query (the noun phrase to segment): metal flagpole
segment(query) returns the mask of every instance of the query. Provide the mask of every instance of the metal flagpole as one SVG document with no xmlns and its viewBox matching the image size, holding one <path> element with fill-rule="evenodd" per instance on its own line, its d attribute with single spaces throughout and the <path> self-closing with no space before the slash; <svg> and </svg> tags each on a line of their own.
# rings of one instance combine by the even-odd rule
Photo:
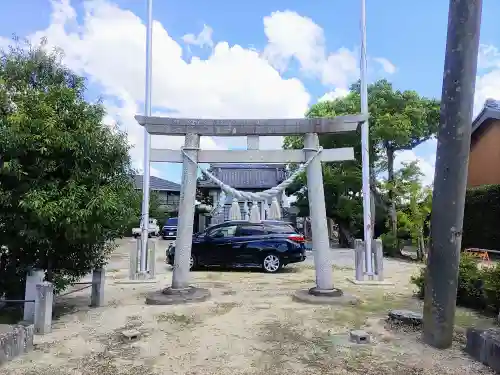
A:
<svg viewBox="0 0 500 375">
<path fill-rule="evenodd" d="M 370 194 L 370 184 L 369 141 L 369 124 L 367 119 L 361 126 L 362 169 L 362 184 L 363 206 L 364 237 L 365 249 L 365 257 L 366 273 L 370 278 L 373 277 L 373 265 L 371 245 L 372 245 L 372 232 Z M 369 114 L 368 105 L 368 96 L 366 76 L 367 67 L 366 48 L 366 5 L 365 0 L 361 0 L 361 42 L 360 65 L 360 79 L 361 113 L 365 114 Z"/>
<path fill-rule="evenodd" d="M 143 183 L 142 218 L 141 244 L 140 249 L 140 273 L 144 274 L 146 271 L 147 265 L 146 261 L 149 231 L 149 213 L 150 179 L 150 135 L 144 126 L 144 152 Z M 144 107 L 145 116 L 151 116 L 151 90 L 152 68 L 152 0 L 147 0 L 147 16 L 146 39 L 146 66 L 145 89 L 145 109 Z"/>
</svg>

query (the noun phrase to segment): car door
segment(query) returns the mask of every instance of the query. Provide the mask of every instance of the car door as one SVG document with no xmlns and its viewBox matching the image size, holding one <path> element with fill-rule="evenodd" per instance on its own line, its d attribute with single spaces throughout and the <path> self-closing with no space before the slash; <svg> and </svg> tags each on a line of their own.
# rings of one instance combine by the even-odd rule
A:
<svg viewBox="0 0 500 375">
<path fill-rule="evenodd" d="M 207 247 L 205 254 L 204 261 L 206 265 L 226 265 L 232 263 L 232 241 L 234 240 L 237 227 L 237 224 L 226 225 L 215 228 L 207 233 L 207 239 L 206 243 Z"/>
<path fill-rule="evenodd" d="M 260 264 L 259 253 L 262 246 L 262 242 L 265 238 L 265 229 L 262 224 L 252 223 L 243 223 L 238 225 L 238 226 L 232 248 L 233 252 L 233 263 L 241 265 L 251 265 Z"/>
</svg>

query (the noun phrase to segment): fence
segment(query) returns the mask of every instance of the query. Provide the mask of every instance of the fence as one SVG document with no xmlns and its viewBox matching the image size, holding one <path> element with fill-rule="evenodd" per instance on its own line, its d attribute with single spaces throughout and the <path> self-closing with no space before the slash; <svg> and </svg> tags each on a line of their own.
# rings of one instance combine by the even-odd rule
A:
<svg viewBox="0 0 500 375">
<path fill-rule="evenodd" d="M 11 303 L 24 303 L 23 321 L 34 324 L 34 333 L 43 335 L 51 332 L 52 322 L 52 314 L 54 303 L 54 285 L 50 282 L 43 281 L 45 271 L 37 270 L 28 273 L 26 280 L 25 299 L 21 300 L 2 300 L 2 302 Z M 56 297 L 62 297 L 91 287 L 90 304 L 91 307 L 99 307 L 103 305 L 104 299 L 105 272 L 104 268 L 99 268 L 92 271 L 92 280 L 87 282 L 76 282 L 71 285 L 83 285 L 83 287 L 55 296 Z"/>
</svg>

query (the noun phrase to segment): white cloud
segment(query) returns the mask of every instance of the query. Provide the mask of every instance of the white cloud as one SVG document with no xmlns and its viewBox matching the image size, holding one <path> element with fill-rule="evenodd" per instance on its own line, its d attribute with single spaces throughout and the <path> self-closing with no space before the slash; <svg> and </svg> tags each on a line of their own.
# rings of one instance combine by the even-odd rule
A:
<svg viewBox="0 0 500 375">
<path fill-rule="evenodd" d="M 381 57 L 377 57 L 373 59 L 373 60 L 381 65 L 385 73 L 390 74 L 394 74 L 396 71 L 396 67 L 392 62 L 385 58 Z"/>
<path fill-rule="evenodd" d="M 212 48 L 214 44 L 212 39 L 213 29 L 205 24 L 202 31 L 197 35 L 190 33 L 183 36 L 182 39 L 186 44 L 195 45 L 201 47 L 207 46 Z"/>
<path fill-rule="evenodd" d="M 333 101 L 333 100 L 347 96 L 349 92 L 349 90 L 341 88 L 337 88 L 332 91 L 326 93 L 321 97 L 318 100 L 318 102 L 327 101 Z"/>
<path fill-rule="evenodd" d="M 224 42 L 212 43 L 212 29 L 207 26 L 196 36 L 192 34 L 184 36 L 184 43 L 213 46 L 212 54 L 205 60 L 193 56 L 189 62 L 182 59 L 182 46 L 173 40 L 161 23 L 155 21 L 153 25 L 153 107 L 178 117 L 227 118 L 285 118 L 302 117 L 308 107 L 310 96 L 300 81 L 296 78 L 286 79 L 256 51 Z M 49 48 L 56 46 L 62 48 L 65 53 L 64 62 L 73 70 L 88 77 L 91 84 L 100 89 L 108 111 L 107 124 L 116 120 L 127 133 L 133 147 L 132 156 L 135 167 L 141 167 L 143 158 L 143 129 L 135 122 L 133 115 L 143 112 L 145 57 L 145 26 L 141 19 L 133 13 L 104 0 L 85 0 L 82 21 L 78 22 L 75 11 L 67 0 L 52 0 L 51 22 L 48 27 L 33 34 L 29 38 L 37 42 L 43 37 L 47 38 Z M 202 138 L 202 148 L 217 148 L 245 144 L 244 139 L 220 139 Z M 183 143 L 182 137 L 164 137 L 152 136 L 152 145 L 156 148 L 179 148 Z M 275 148 L 281 146 L 281 137 L 264 137 L 261 143 L 263 148 Z"/>
<path fill-rule="evenodd" d="M 479 46 L 478 63 L 478 69 L 482 69 L 497 68 L 500 64 L 500 52 L 496 46 L 490 45 L 482 44 Z"/>
<path fill-rule="evenodd" d="M 434 179 L 435 163 L 435 153 L 426 158 L 421 157 L 416 155 L 416 153 L 412 150 L 404 150 L 396 153 L 395 161 L 394 166 L 396 171 L 401 168 L 406 161 L 406 163 L 410 162 L 417 161 L 422 173 L 423 173 L 422 182 L 425 185 L 431 185 Z"/>
<path fill-rule="evenodd" d="M 478 68 L 479 72 L 476 78 L 474 109 L 474 115 L 477 115 L 481 110 L 486 99 L 493 99 L 500 100 L 500 52 L 498 48 L 492 45 L 481 45 L 479 50 L 478 61 Z"/>
<path fill-rule="evenodd" d="M 3 49 L 8 47 L 11 41 L 11 40 L 8 39 L 8 38 L 0 36 L 0 49 Z"/>
<path fill-rule="evenodd" d="M 301 16 L 295 12 L 287 10 L 274 12 L 269 16 L 264 17 L 264 30 L 268 40 L 268 44 L 265 49 L 263 55 L 273 66 L 282 71 L 287 69 L 292 58 L 298 61 L 303 72 L 310 74 L 318 78 L 325 84 L 345 88 L 353 80 L 358 78 L 359 73 L 356 54 L 347 48 L 341 48 L 333 53 L 327 54 L 323 29 L 309 18 Z"/>
<path fill-rule="evenodd" d="M 185 34 L 180 42 L 173 39 L 163 25 L 156 20 L 153 25 L 153 66 L 152 103 L 156 113 L 180 117 L 223 118 L 285 118 L 302 117 L 309 106 L 310 96 L 300 79 L 282 77 L 279 72 L 286 69 L 291 59 L 297 59 L 303 72 L 311 75 L 332 88 L 332 95 L 342 95 L 351 81 L 358 78 L 357 58 L 354 52 L 343 47 L 332 53 L 326 52 L 324 30 L 308 18 L 291 11 L 273 13 L 263 19 L 264 30 L 269 42 L 262 53 L 250 46 L 230 45 L 227 41 L 213 41 L 213 30 L 206 24 L 200 33 Z M 143 157 L 143 130 L 134 119 L 134 115 L 143 111 L 145 68 L 145 25 L 137 15 L 106 0 L 83 0 L 83 14 L 78 15 L 68 0 L 51 0 L 52 10 L 49 26 L 30 35 L 30 39 L 37 42 L 43 37 L 47 38 L 48 48 L 59 47 L 65 51 L 64 63 L 78 73 L 87 76 L 95 93 L 102 97 L 108 112 L 104 123 L 118 123 L 127 133 L 133 148 L 131 154 L 135 167 L 141 169 Z M 244 138 L 202 138 L 202 148 L 242 147 L 246 143 Z M 192 57 L 187 61 L 183 58 L 182 44 L 211 47 L 209 58 Z M 183 142 L 183 137 L 166 137 L 152 136 L 153 148 L 179 148 Z M 282 137 L 262 137 L 260 145 L 264 150 L 281 146 Z M 0 37 L 2 45 L 6 39 Z"/>
</svg>

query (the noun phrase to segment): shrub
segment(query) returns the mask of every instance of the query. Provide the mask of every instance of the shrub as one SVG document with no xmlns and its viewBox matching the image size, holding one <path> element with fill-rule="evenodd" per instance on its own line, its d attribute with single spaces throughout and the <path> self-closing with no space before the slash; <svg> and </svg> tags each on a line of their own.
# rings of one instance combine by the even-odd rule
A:
<svg viewBox="0 0 500 375">
<path fill-rule="evenodd" d="M 472 247 L 488 249 L 500 249 L 500 231 L 497 229 L 500 228 L 500 185 L 487 185 L 476 188 L 468 189 L 465 203 L 463 228 L 462 247 L 467 248 Z"/>
<path fill-rule="evenodd" d="M 380 237 L 382 241 L 384 255 L 391 256 L 396 256 L 399 252 L 399 241 L 397 237 L 391 232 L 386 232 L 388 233 L 383 233 Z"/>
<path fill-rule="evenodd" d="M 457 305 L 470 308 L 477 310 L 491 310 L 497 313 L 500 309 L 500 264 L 493 267 L 479 267 L 478 262 L 474 257 L 468 254 L 462 254 L 460 261 L 457 292 Z M 416 296 L 423 299 L 425 292 L 425 279 L 426 269 L 422 268 L 419 274 L 411 277 L 411 281 L 417 288 Z"/>
<path fill-rule="evenodd" d="M 130 203 L 136 195 L 132 183 L 133 171 L 130 164 L 129 145 L 125 134 L 114 128 L 101 124 L 105 113 L 102 104 L 86 101 L 85 80 L 69 70 L 63 65 L 58 51 L 49 52 L 44 45 L 34 46 L 18 43 L 5 50 L 0 50 L 0 214 L 0 295 L 15 299 L 23 296 L 26 271 L 33 267 L 46 270 L 46 279 L 55 283 L 57 290 L 63 289 L 67 284 L 84 276 L 93 268 L 104 264 L 114 247 L 113 243 L 122 233 L 130 218 L 134 213 Z"/>
<path fill-rule="evenodd" d="M 482 276 L 484 292 L 489 308 L 496 312 L 500 311 L 500 265 L 496 263 L 495 267 L 490 268 L 486 268 L 482 270 L 483 278 Z"/>
</svg>

